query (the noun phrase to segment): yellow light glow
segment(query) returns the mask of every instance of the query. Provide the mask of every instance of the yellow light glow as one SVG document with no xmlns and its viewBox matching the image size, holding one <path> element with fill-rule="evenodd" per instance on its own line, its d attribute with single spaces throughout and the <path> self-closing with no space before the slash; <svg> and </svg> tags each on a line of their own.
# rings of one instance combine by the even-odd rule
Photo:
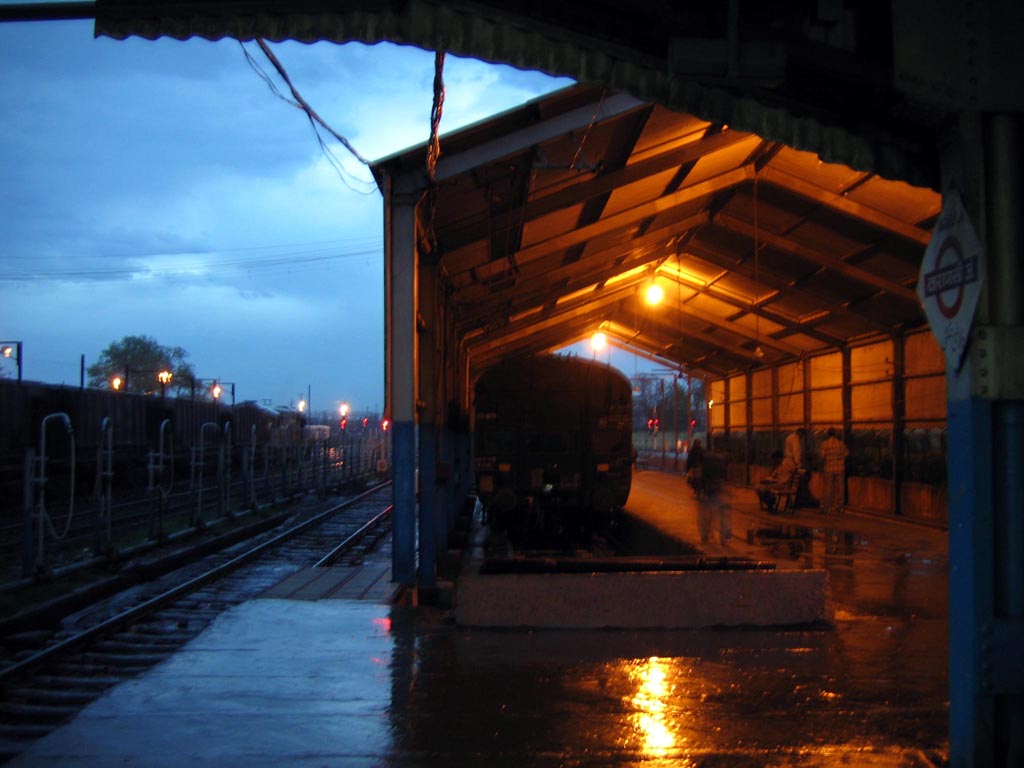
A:
<svg viewBox="0 0 1024 768">
<path fill-rule="evenodd" d="M 111 385 L 114 390 L 120 390 L 123 384 L 122 378 L 116 375 L 111 381 Z"/>
<path fill-rule="evenodd" d="M 297 408 L 300 413 L 304 412 L 304 411 L 306 407 L 306 402 L 304 399 L 300 399 L 298 402 Z"/>
<path fill-rule="evenodd" d="M 672 692 L 667 680 L 668 676 L 668 669 L 666 661 L 655 656 L 640 663 L 632 670 L 630 675 L 637 685 L 637 690 L 630 702 L 636 709 L 633 719 L 634 725 L 642 736 L 644 753 L 649 756 L 664 757 L 668 751 L 675 746 L 676 741 L 670 725 L 667 702 Z"/>
<path fill-rule="evenodd" d="M 13 349 L 11 346 L 3 346 L 2 351 L 3 357 L 8 358 L 12 357 Z"/>
<path fill-rule="evenodd" d="M 651 284 L 646 291 L 646 300 L 648 304 L 653 306 L 659 304 L 665 296 L 663 290 L 658 284 Z"/>
<path fill-rule="evenodd" d="M 339 408 L 339 412 L 342 417 L 346 417 L 348 415 L 350 408 L 349 404 L 345 403 L 342 403 Z"/>
<path fill-rule="evenodd" d="M 591 339 L 591 345 L 594 352 L 603 350 L 607 344 L 607 338 L 605 334 L 601 332 L 596 332 Z"/>
<path fill-rule="evenodd" d="M 710 408 L 714 405 L 714 401 L 713 399 L 708 401 L 708 407 Z"/>
<path fill-rule="evenodd" d="M 222 389 L 219 383 L 215 383 L 212 388 L 211 391 L 212 396 L 218 400 L 222 393 Z"/>
<path fill-rule="evenodd" d="M 163 384 L 168 384 L 172 380 L 173 374 L 167 370 L 163 370 L 158 373 L 158 380 Z"/>
</svg>

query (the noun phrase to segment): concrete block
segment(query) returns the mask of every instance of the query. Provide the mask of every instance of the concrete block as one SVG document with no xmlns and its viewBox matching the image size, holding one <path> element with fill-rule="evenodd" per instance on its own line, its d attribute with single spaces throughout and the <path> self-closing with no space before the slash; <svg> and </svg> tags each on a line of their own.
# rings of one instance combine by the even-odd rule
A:
<svg viewBox="0 0 1024 768">
<path fill-rule="evenodd" d="M 796 571 L 715 571 L 481 575 L 475 572 L 465 574 L 458 582 L 456 596 L 456 623 L 469 627 L 605 628 L 652 628 L 671 629 L 728 626 L 793 626 L 831 623 L 834 613 L 829 594 L 828 573 L 823 570 Z"/>
</svg>

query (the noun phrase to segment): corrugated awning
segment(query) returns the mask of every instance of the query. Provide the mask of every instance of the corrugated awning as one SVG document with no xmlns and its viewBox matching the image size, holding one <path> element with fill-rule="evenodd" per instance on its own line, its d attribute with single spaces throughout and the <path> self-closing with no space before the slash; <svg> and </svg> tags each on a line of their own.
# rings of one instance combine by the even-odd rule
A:
<svg viewBox="0 0 1024 768">
<path fill-rule="evenodd" d="M 507 355 L 556 349 L 602 330 L 614 340 L 667 363 L 714 376 L 781 362 L 854 342 L 919 327 L 925 323 L 914 288 L 920 261 L 942 203 L 938 193 L 832 163 L 760 136 L 601 89 L 577 85 L 442 139 L 433 221 L 440 272 L 450 292 L 457 333 L 477 369 Z M 424 146 L 375 163 L 374 171 L 423 188 Z M 662 301 L 653 307 L 644 298 L 651 285 L 661 289 Z"/>
<path fill-rule="evenodd" d="M 924 185 L 937 184 L 937 166 L 931 134 L 904 120 L 893 120 L 881 111 L 877 78 L 845 75 L 850 94 L 837 94 L 819 60 L 801 64 L 822 79 L 814 95 L 820 103 L 835 102 L 831 112 L 800 95 L 789 94 L 785 83 L 762 83 L 757 79 L 674 76 L 672 70 L 689 65 L 686 50 L 695 30 L 712 36 L 720 10 L 659 0 L 625 11 L 602 3 L 564 2 L 545 9 L 517 1 L 499 3 L 447 3 L 411 0 L 400 2 L 347 2 L 343 0 L 247 0 L 241 3 L 224 0 L 97 0 L 96 34 L 113 37 L 222 38 L 373 43 L 391 41 L 573 78 L 580 83 L 599 84 L 716 123 L 725 124 L 798 149 L 815 152 L 824 160 Z M 792 61 L 797 48 L 773 47 L 776 57 L 787 55 L 785 76 L 796 83 L 803 77 Z M 770 26 L 754 8 L 740 20 Z M 779 67 L 768 54 L 756 74 Z M 850 108 L 865 110 L 861 119 L 841 111 Z M 748 58 L 746 50 L 738 50 L 738 61 Z"/>
</svg>

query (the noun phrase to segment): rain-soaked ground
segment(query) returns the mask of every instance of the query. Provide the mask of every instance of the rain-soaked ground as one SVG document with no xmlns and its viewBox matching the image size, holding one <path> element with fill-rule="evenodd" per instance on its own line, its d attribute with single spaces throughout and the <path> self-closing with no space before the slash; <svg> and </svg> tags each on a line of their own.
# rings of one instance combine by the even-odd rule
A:
<svg viewBox="0 0 1024 768">
<path fill-rule="evenodd" d="M 837 617 L 833 626 L 818 629 L 649 631 L 595 630 L 486 630 L 455 627 L 446 612 L 434 609 L 334 601 L 255 600 L 231 610 L 174 657 L 136 680 L 119 686 L 12 763 L 21 766 L 424 766 L 751 766 L 926 766 L 943 764 L 948 753 L 948 642 L 946 532 L 858 515 L 829 518 L 801 510 L 791 518 L 775 520 L 758 512 L 750 489 L 732 489 L 732 542 L 708 546 L 710 555 L 774 557 L 782 568 L 825 567 L 830 575 Z M 643 471 L 627 506 L 644 520 L 633 532 L 652 545 L 665 536 L 695 540 L 694 504 L 678 476 Z"/>
<path fill-rule="evenodd" d="M 947 754 L 948 673 L 947 544 L 945 531 L 852 514 L 830 518 L 808 509 L 782 519 L 760 513 L 749 489 L 731 489 L 733 541 L 708 546 L 709 554 L 777 558 L 780 567 L 825 567 L 829 572 L 836 617 L 833 627 L 813 630 L 585 631 L 489 631 L 432 627 L 396 612 L 394 635 L 416 645 L 414 667 L 399 686 L 403 697 L 395 726 L 396 746 L 403 755 L 432 753 L 456 758 L 476 752 L 490 765 L 921 766 L 944 764 Z M 676 475 L 642 472 L 628 504 L 645 522 L 631 526 L 632 535 L 652 552 L 684 552 L 671 539 L 696 539 L 695 504 Z"/>
</svg>

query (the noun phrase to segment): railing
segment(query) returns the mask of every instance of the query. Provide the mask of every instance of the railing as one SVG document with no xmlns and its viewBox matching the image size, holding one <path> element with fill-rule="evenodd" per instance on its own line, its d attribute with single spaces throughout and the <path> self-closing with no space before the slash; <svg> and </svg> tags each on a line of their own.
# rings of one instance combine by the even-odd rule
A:
<svg viewBox="0 0 1024 768">
<path fill-rule="evenodd" d="M 114 438 L 115 424 L 111 418 L 102 419 L 94 455 L 77 457 L 71 420 L 67 413 L 53 413 L 40 420 L 38 446 L 28 449 L 23 467 L 24 502 L 22 520 L 0 520 L 0 557 L 7 567 L 0 569 L 0 584 L 26 578 L 43 578 L 72 565 L 119 558 L 136 549 L 211 526 L 229 526 L 238 515 L 260 515 L 281 504 L 311 492 L 322 496 L 360 485 L 387 472 L 390 465 L 389 441 L 381 433 L 343 434 L 324 439 L 322 433 L 305 440 L 298 431 L 279 426 L 261 443 L 257 442 L 257 429 L 251 428 L 248 444 L 233 444 L 231 424 L 203 423 L 196 446 L 175 450 L 171 420 L 163 419 L 155 445 L 142 458 L 138 446 L 117 446 Z M 79 475 L 96 478 L 91 493 L 93 504 L 82 503 L 75 488 L 89 485 L 75 482 Z M 66 441 L 54 439 L 56 425 L 63 424 Z"/>
</svg>

